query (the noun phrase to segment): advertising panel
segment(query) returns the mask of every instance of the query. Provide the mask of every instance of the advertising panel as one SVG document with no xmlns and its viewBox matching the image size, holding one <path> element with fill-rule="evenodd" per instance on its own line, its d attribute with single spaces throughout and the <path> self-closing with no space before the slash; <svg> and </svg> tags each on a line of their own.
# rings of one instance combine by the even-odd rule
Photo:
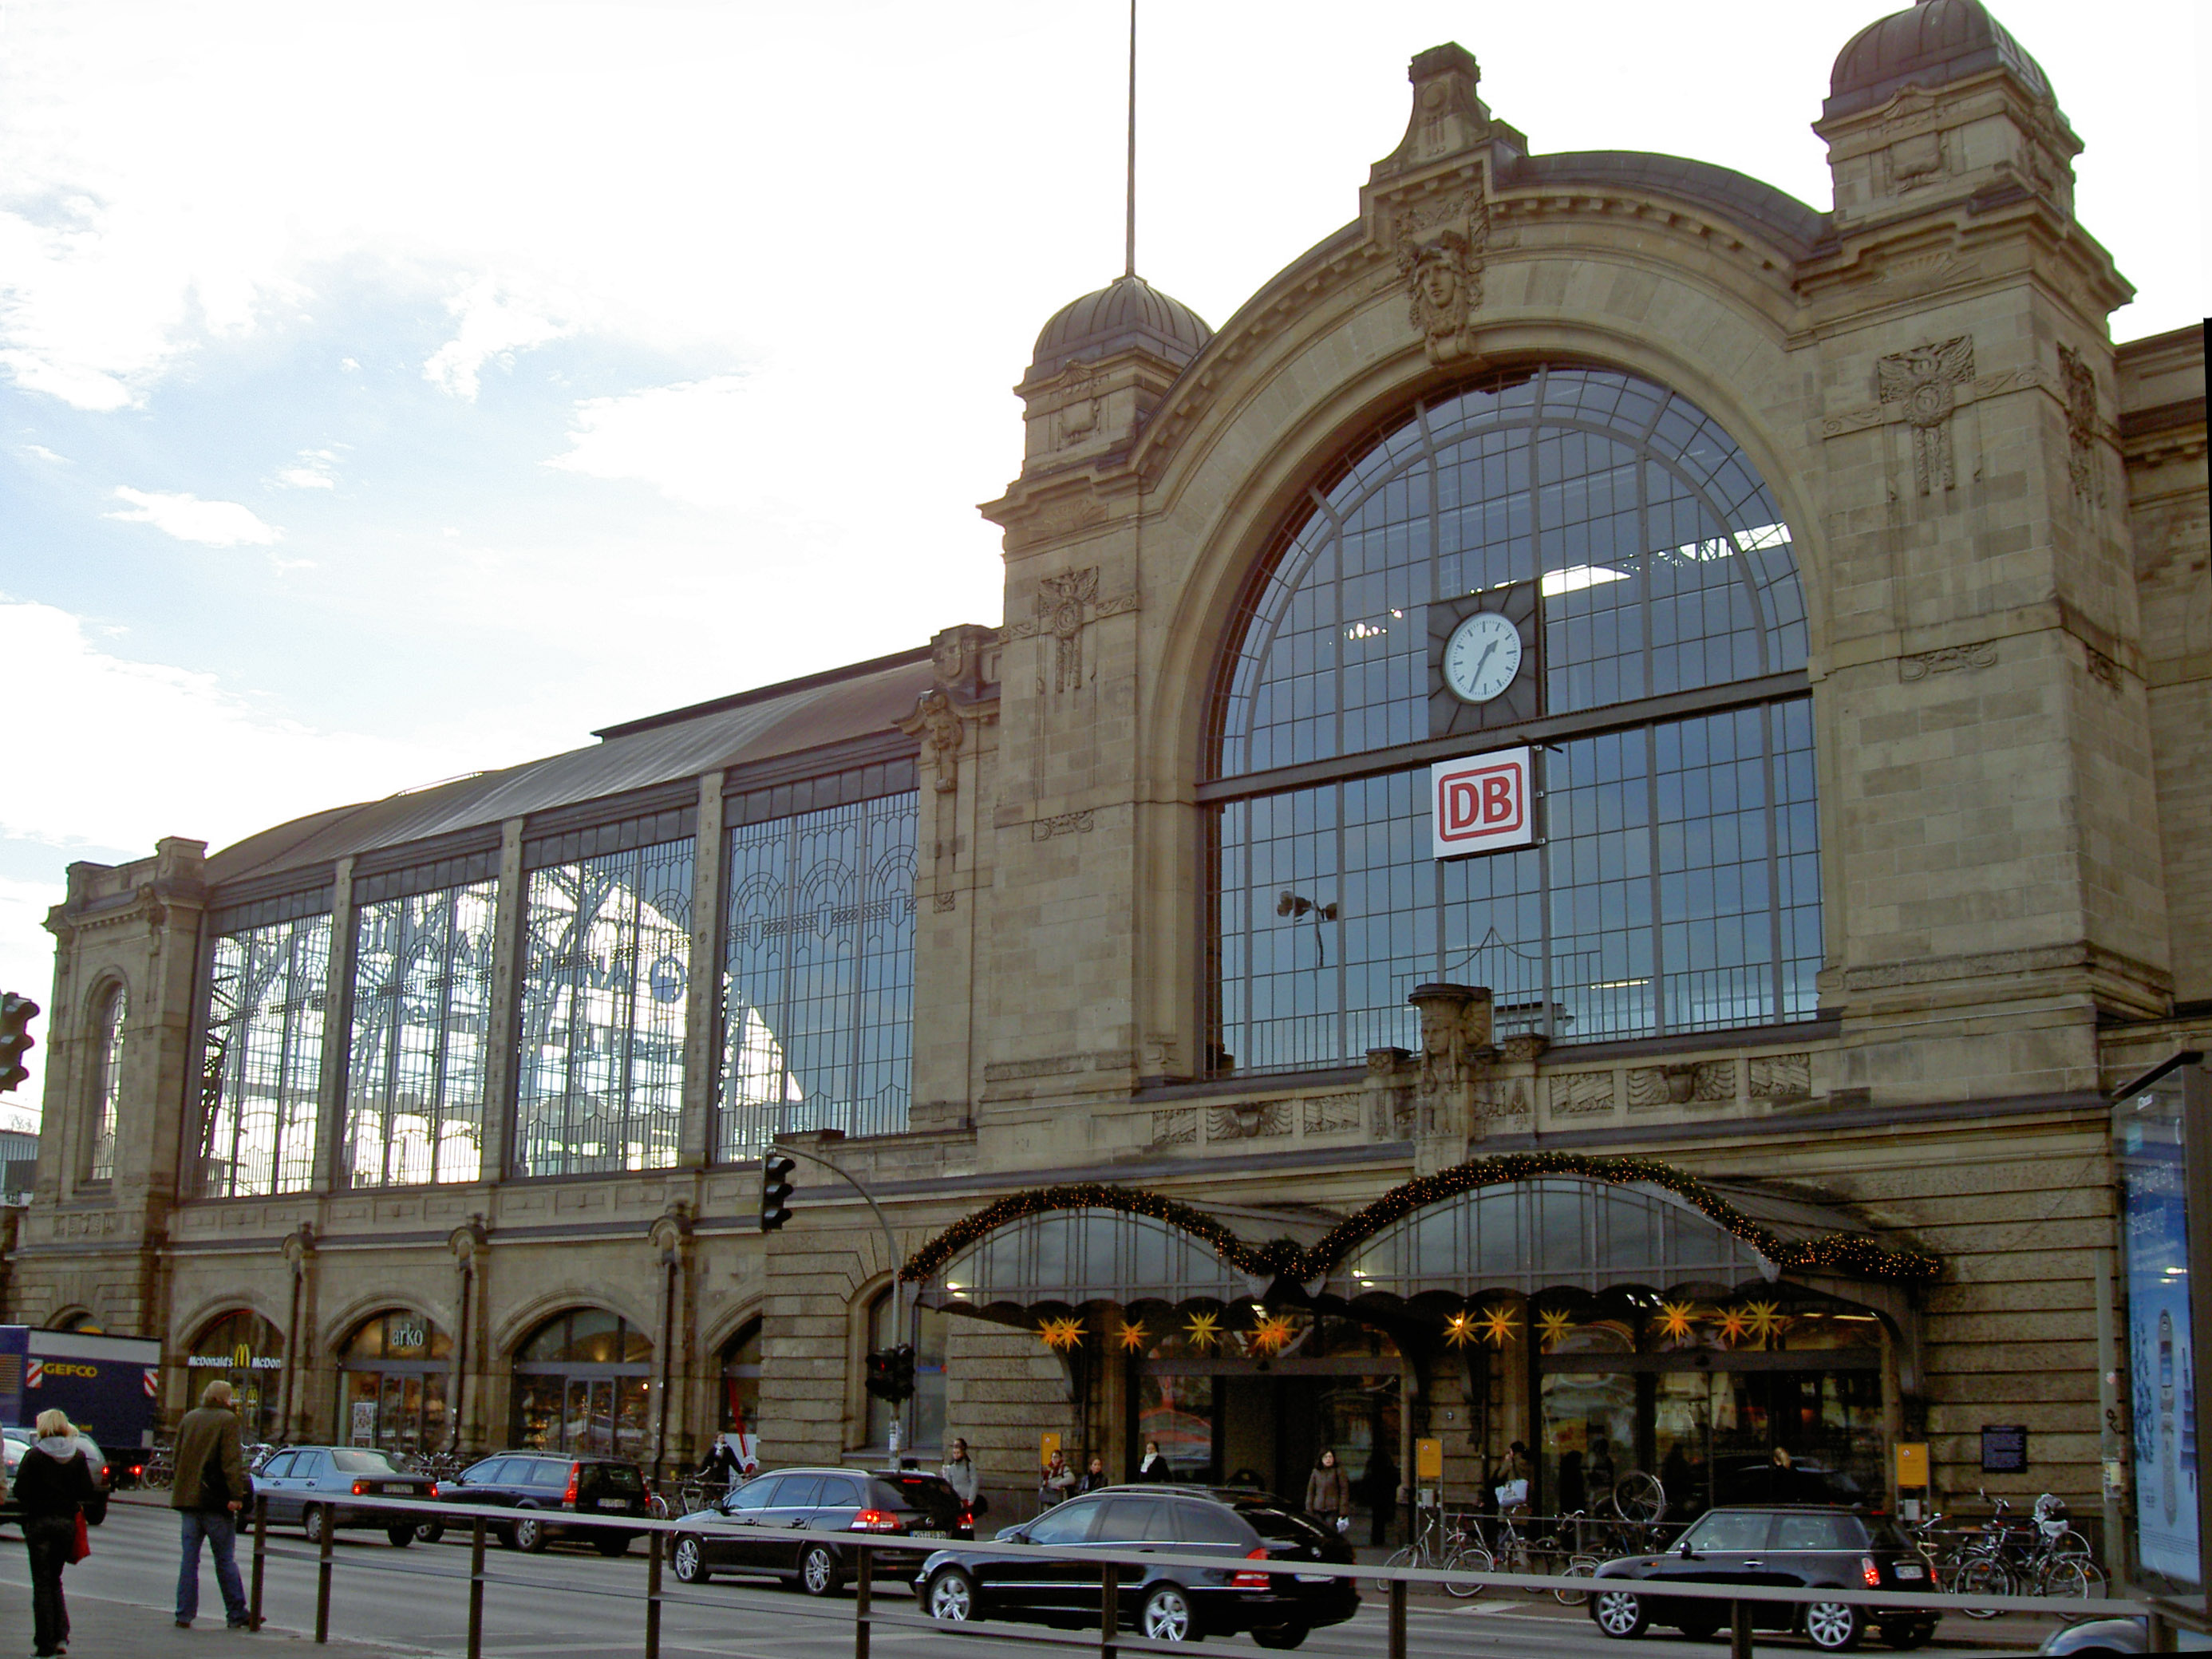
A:
<svg viewBox="0 0 2212 1659">
<path fill-rule="evenodd" d="M 2122 1182 L 2136 1498 L 2136 1561 L 2143 1578 L 2178 1590 L 2200 1587 L 2198 1462 L 2190 1274 L 2183 1073 L 2172 1071 L 2122 1103 L 2115 1114 L 2116 1154 Z"/>
<path fill-rule="evenodd" d="M 1530 845 L 1536 840 L 1532 750 L 1524 746 L 1431 765 L 1432 855 L 1439 860 Z"/>
</svg>

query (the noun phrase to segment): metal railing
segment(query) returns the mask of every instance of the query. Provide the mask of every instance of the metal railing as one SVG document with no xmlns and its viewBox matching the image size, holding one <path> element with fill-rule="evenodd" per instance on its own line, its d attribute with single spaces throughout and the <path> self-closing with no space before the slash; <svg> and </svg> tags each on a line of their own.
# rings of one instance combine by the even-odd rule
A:
<svg viewBox="0 0 2212 1659">
<path fill-rule="evenodd" d="M 778 1540 L 794 1547 L 817 1541 L 848 1550 L 854 1556 L 852 1603 L 794 1607 L 779 1615 L 850 1623 L 855 1659 L 869 1659 L 871 1632 L 877 1627 L 945 1631 L 949 1626 L 921 1611 L 902 1612 L 877 1606 L 876 1553 L 888 1549 L 908 1555 L 949 1548 L 975 1548 L 1018 1558 L 1080 1560 L 1100 1572 L 1100 1620 L 1095 1636 L 1077 1636 L 1014 1622 L 967 1621 L 957 1626 L 963 1637 L 1092 1650 L 1113 1659 L 1122 1650 L 1175 1651 L 1182 1644 L 1151 1640 L 1124 1630 L 1123 1569 L 1170 1567 L 1216 1574 L 1245 1568 L 1244 1559 L 1165 1549 L 1042 1546 L 980 1540 L 969 1543 L 847 1531 L 792 1529 L 778 1532 Z M 1578 1581 L 1594 1595 L 1617 1588 L 1657 1601 L 1706 1601 L 1723 1605 L 1732 1659 L 1751 1659 L 1755 1608 L 1763 1605 L 1844 1603 L 1867 1612 L 1935 1617 L 1972 1608 L 2070 1617 L 2148 1615 L 2155 1609 L 2130 1599 L 1957 1595 L 1935 1587 L 1917 1591 L 1775 1587 L 1626 1579 Z M 486 1542 L 521 1516 L 535 1515 L 567 1534 L 607 1530 L 648 1539 L 646 1589 L 642 1595 L 643 1659 L 659 1659 L 668 1534 L 698 1530 L 681 1521 L 502 1509 L 365 1496 L 346 1498 L 335 1506 L 350 1512 L 380 1510 L 469 1531 L 467 1656 L 481 1659 L 485 1636 Z M 1443 1589 L 1471 1578 L 1486 1590 L 1557 1591 L 1558 1575 L 1389 1567 L 1301 1561 L 1253 1568 L 1273 1575 L 1353 1579 L 1384 1587 L 1388 1659 L 1406 1659 L 1410 1592 Z M 266 1493 L 255 1499 L 249 1589 L 251 1625 L 261 1628 L 269 1565 L 273 1561 L 312 1562 L 315 1574 L 314 1641 L 329 1642 L 337 1526 L 325 1523 L 309 1553 L 271 1546 Z M 586 1595 L 603 1608 L 611 1595 L 604 1583 L 563 1584 L 530 1581 L 532 1591 Z M 453 1571 L 396 1564 L 355 1566 L 354 1570 L 455 1578 Z M 686 1595 L 685 1606 L 725 1605 L 707 1595 Z"/>
</svg>

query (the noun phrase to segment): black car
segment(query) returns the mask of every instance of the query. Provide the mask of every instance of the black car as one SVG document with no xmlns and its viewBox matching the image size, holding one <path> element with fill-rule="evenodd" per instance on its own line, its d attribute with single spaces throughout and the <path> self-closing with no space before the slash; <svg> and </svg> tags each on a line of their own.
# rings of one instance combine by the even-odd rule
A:
<svg viewBox="0 0 2212 1659">
<path fill-rule="evenodd" d="M 506 1547 L 535 1553 L 555 1540 L 574 1534 L 610 1556 L 623 1554 L 638 1534 L 609 1528 L 571 1526 L 556 1517 L 568 1514 L 647 1518 L 651 1504 L 641 1472 L 635 1463 L 610 1457 L 517 1452 L 487 1456 L 440 1487 L 441 1498 L 453 1504 L 491 1506 L 515 1513 L 495 1525 L 493 1530 Z"/>
<path fill-rule="evenodd" d="M 351 1507 L 343 1501 L 349 1498 L 416 1498 L 435 1500 L 441 1494 L 432 1478 L 398 1468 L 387 1453 L 370 1447 L 289 1447 L 271 1454 L 253 1476 L 256 1491 L 267 1498 L 269 1521 L 273 1524 L 299 1523 L 308 1540 L 319 1543 L 325 1528 L 366 1528 L 385 1531 L 393 1547 L 405 1547 L 416 1536 L 417 1520 L 385 1509 Z"/>
<path fill-rule="evenodd" d="M 1296 1571 L 1296 1564 L 1351 1565 L 1354 1555 L 1339 1534 L 1284 1499 L 1251 1489 L 1151 1484 L 1108 1487 L 1067 1501 L 997 1535 L 1001 1542 L 1218 1557 L 1219 1568 L 1121 1563 L 1119 1618 L 1152 1640 L 1195 1641 L 1206 1635 L 1249 1632 L 1264 1648 L 1296 1648 L 1313 1629 L 1344 1622 L 1355 1613 L 1359 1599 L 1351 1577 Z M 1097 1626 L 1102 1612 L 1103 1571 L 1095 1562 L 1008 1555 L 984 1547 L 942 1550 L 930 1557 L 915 1579 L 916 1592 L 933 1617 L 948 1623 L 999 1617 L 1042 1623 Z"/>
<path fill-rule="evenodd" d="M 1696 1640 L 1711 1635 L 1728 1621 L 1729 1604 L 1723 1598 L 1677 1597 L 1626 1588 L 1622 1582 L 1721 1584 L 1907 1592 L 1935 1588 L 1929 1564 L 1908 1535 L 1888 1519 L 1843 1507 L 1770 1506 L 1714 1509 L 1693 1523 L 1665 1554 L 1622 1559 L 1601 1565 L 1589 1603 L 1592 1618 L 1606 1635 L 1624 1639 L 1639 1637 L 1651 1623 L 1672 1625 Z M 1936 1610 L 1866 1609 L 1840 1597 L 1811 1603 L 1753 1602 L 1751 1617 L 1759 1628 L 1800 1630 L 1816 1648 L 1837 1652 L 1857 1646 L 1870 1624 L 1878 1620 L 1882 1638 L 1897 1649 L 1917 1648 L 1932 1638 L 1938 1616 Z"/>
<path fill-rule="evenodd" d="M 704 1583 L 716 1572 L 775 1577 L 819 1596 L 836 1591 L 852 1571 L 855 1552 L 826 1541 L 793 1540 L 793 1531 L 838 1531 L 933 1540 L 971 1539 L 973 1518 L 951 1486 L 939 1475 L 907 1471 L 872 1473 L 836 1467 L 764 1472 L 732 1491 L 709 1509 L 688 1516 L 672 1543 L 672 1561 L 676 1577 L 686 1583 Z M 873 1573 L 886 1576 L 914 1571 L 932 1544 L 915 1548 L 873 1551 Z"/>
</svg>

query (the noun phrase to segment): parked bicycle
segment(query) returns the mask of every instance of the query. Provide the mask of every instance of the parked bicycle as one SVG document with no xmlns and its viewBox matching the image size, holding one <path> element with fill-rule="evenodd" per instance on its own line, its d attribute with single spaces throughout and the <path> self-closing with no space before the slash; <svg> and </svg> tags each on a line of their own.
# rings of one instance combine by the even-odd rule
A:
<svg viewBox="0 0 2212 1659">
<path fill-rule="evenodd" d="M 1967 1534 L 1958 1548 L 1947 1572 L 1939 1567 L 1939 1582 L 1957 1594 L 1976 1596 L 2021 1595 L 2086 1597 L 2102 1595 L 2106 1588 L 2105 1574 L 2095 1564 L 2086 1539 L 2069 1526 L 2063 1502 L 2048 1492 L 2039 1498 L 2030 1518 L 2012 1520 L 2008 1499 L 1992 1498 L 1992 1518 L 1978 1534 Z M 1984 1620 L 1997 1616 L 1995 1608 L 1967 1608 L 1967 1617 Z"/>
<path fill-rule="evenodd" d="M 1413 1542 L 1394 1553 L 1385 1562 L 1386 1567 L 1483 1574 L 1495 1570 L 1495 1561 L 1470 1528 L 1471 1516 L 1434 1507 L 1422 1509 Z M 1447 1579 L 1443 1586 L 1449 1595 L 1463 1599 L 1475 1596 L 1482 1588 L 1477 1579 Z M 1377 1588 L 1387 1591 L 1388 1581 L 1377 1581 Z"/>
</svg>

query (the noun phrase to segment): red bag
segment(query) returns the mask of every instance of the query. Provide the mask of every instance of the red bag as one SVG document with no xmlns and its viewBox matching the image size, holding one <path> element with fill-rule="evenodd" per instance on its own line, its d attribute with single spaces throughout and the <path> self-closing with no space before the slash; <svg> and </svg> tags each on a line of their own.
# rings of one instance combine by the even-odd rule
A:
<svg viewBox="0 0 2212 1659">
<path fill-rule="evenodd" d="M 68 1564 L 74 1565 L 89 1557 L 90 1552 L 87 1520 L 81 1510 L 75 1518 L 75 1539 L 66 1559 Z"/>
</svg>

